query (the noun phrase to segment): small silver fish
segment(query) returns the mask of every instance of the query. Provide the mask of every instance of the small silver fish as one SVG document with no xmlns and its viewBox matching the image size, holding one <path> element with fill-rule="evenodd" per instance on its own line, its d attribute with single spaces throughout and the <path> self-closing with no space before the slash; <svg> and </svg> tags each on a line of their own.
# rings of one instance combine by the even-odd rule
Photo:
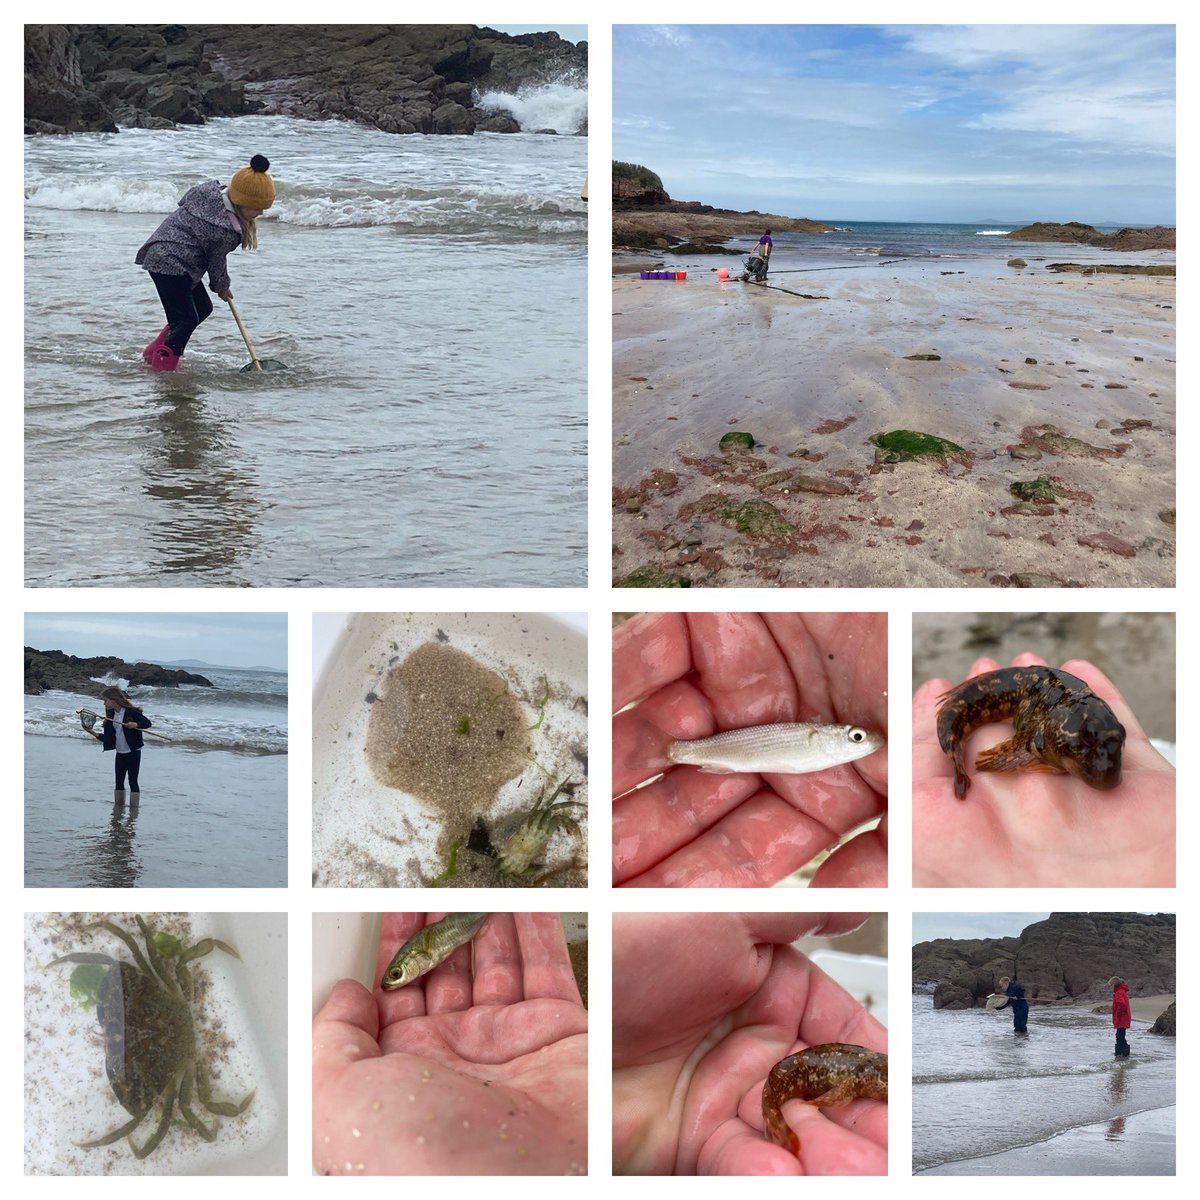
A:
<svg viewBox="0 0 1200 1200">
<path fill-rule="evenodd" d="M 882 734 L 856 726 L 783 723 L 741 728 L 700 740 L 670 742 L 666 754 L 673 763 L 699 766 L 702 771 L 712 773 L 754 772 L 788 774 L 810 773 L 865 757 L 886 744 Z"/>
<path fill-rule="evenodd" d="M 455 950 L 473 939 L 490 915 L 489 913 L 458 913 L 449 915 L 417 932 L 404 943 L 392 959 L 384 973 L 380 985 L 383 990 L 393 990 L 406 986 L 441 963 Z"/>
</svg>

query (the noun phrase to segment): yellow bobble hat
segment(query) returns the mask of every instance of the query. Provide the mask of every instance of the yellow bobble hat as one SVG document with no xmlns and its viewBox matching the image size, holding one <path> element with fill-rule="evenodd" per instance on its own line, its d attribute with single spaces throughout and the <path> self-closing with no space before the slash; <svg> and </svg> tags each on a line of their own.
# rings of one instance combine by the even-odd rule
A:
<svg viewBox="0 0 1200 1200">
<path fill-rule="evenodd" d="M 265 210 L 271 207 L 275 199 L 275 185 L 268 172 L 270 164 L 266 156 L 256 155 L 251 159 L 250 165 L 239 170 L 234 174 L 226 190 L 229 200 L 236 205 Z"/>
</svg>

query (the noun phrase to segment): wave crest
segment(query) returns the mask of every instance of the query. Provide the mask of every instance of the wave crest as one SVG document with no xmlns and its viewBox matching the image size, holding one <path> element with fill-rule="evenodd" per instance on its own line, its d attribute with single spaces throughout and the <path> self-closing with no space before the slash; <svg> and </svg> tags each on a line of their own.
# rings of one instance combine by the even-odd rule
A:
<svg viewBox="0 0 1200 1200">
<path fill-rule="evenodd" d="M 561 80 L 556 82 L 532 86 L 523 86 L 516 92 L 489 91 L 475 94 L 475 106 L 490 112 L 508 111 L 526 133 L 550 128 L 561 134 L 576 134 L 582 129 L 587 117 L 587 90 L 567 81 Z"/>
</svg>

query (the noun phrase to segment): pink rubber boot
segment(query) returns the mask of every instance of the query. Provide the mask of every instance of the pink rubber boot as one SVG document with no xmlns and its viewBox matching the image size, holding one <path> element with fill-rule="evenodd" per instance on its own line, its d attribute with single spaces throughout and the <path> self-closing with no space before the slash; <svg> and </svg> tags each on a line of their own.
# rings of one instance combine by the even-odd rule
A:
<svg viewBox="0 0 1200 1200">
<path fill-rule="evenodd" d="M 143 357 L 144 361 L 150 364 L 154 355 L 156 350 L 164 344 L 169 332 L 170 326 L 166 325 L 155 338 L 143 351 Z"/>
<path fill-rule="evenodd" d="M 168 345 L 159 345 L 147 361 L 152 370 L 159 371 L 173 371 L 177 369 L 181 360 L 181 355 L 176 354 Z"/>
</svg>

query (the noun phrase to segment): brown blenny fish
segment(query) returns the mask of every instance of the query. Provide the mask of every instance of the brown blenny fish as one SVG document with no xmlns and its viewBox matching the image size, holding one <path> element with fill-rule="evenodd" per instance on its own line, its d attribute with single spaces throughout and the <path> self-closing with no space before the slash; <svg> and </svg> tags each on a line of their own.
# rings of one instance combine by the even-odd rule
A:
<svg viewBox="0 0 1200 1200">
<path fill-rule="evenodd" d="M 940 746 L 954 761 L 956 797 L 964 798 L 971 784 L 964 765 L 964 744 L 971 731 L 990 722 L 1012 720 L 1014 736 L 977 755 L 977 771 L 1030 770 L 1071 774 L 1097 790 L 1111 790 L 1120 784 L 1122 752 L 1126 732 L 1108 705 L 1079 678 L 1060 670 L 1039 666 L 1003 668 L 979 674 L 941 696 L 937 713 L 937 729 Z"/>
<path fill-rule="evenodd" d="M 886 1054 L 850 1044 L 831 1043 L 813 1046 L 783 1059 L 772 1068 L 763 1090 L 761 1105 L 767 1139 L 799 1155 L 800 1143 L 798 1136 L 785 1122 L 781 1109 L 786 1101 L 796 1099 L 824 1107 L 860 1098 L 888 1101 L 888 1058 Z"/>
</svg>

